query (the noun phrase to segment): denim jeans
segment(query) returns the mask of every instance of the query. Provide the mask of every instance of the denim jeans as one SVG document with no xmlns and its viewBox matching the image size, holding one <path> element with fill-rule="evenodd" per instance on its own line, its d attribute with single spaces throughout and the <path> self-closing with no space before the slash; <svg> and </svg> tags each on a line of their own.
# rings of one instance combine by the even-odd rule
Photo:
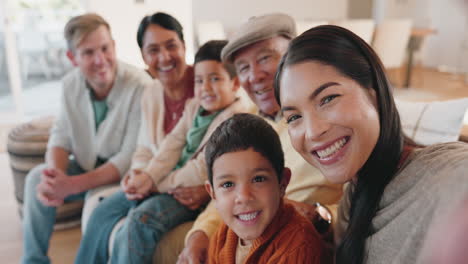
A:
<svg viewBox="0 0 468 264">
<path fill-rule="evenodd" d="M 125 194 L 121 191 L 118 192 L 109 197 L 104 199 L 92 213 L 90 217 L 84 234 L 82 239 L 75 263 L 78 264 L 85 263 L 106 264 L 109 258 L 108 253 L 109 238 L 116 223 L 125 216 L 127 217 L 123 225 L 117 232 L 115 236 L 110 263 L 152 263 L 153 257 L 157 244 L 163 235 L 178 225 L 194 219 L 199 211 L 193 211 L 182 205 L 170 195 L 166 194 L 158 194 L 147 198 L 141 201 L 130 201 L 126 199 Z"/>
<path fill-rule="evenodd" d="M 50 263 L 50 260 L 47 255 L 50 240 L 55 222 L 56 212 L 56 208 L 43 205 L 37 198 L 36 186 L 40 183 L 41 179 L 42 170 L 48 167 L 46 164 L 41 164 L 32 169 L 27 175 L 26 180 L 24 194 L 23 217 L 23 254 L 21 263 L 26 264 L 39 263 L 37 264 Z M 67 175 L 76 175 L 84 172 L 75 161 L 70 161 L 67 170 Z M 81 193 L 76 195 L 72 195 L 66 198 L 65 202 L 73 201 L 81 199 L 84 199 L 85 193 Z"/>
</svg>

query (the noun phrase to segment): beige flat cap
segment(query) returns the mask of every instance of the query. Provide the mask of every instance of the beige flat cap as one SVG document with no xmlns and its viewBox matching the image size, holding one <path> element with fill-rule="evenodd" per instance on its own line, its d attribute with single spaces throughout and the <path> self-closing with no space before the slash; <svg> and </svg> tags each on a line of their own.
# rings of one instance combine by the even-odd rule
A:
<svg viewBox="0 0 468 264">
<path fill-rule="evenodd" d="M 240 49 L 257 42 L 277 36 L 283 36 L 289 39 L 296 37 L 296 24 L 294 19 L 288 15 L 280 13 L 273 13 L 260 16 L 251 17 L 248 21 L 240 26 L 234 34 L 230 37 L 227 45 L 223 49 L 221 55 L 223 62 L 228 63 L 232 63 L 232 55 Z"/>
</svg>

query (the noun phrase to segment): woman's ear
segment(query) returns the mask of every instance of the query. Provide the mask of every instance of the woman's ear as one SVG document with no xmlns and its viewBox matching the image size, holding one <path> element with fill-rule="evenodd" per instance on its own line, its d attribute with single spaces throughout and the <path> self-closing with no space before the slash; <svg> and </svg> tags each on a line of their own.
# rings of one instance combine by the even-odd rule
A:
<svg viewBox="0 0 468 264">
<path fill-rule="evenodd" d="M 283 197 L 285 194 L 286 189 L 290 181 L 291 177 L 291 170 L 289 168 L 285 167 L 283 171 L 283 174 L 281 179 L 280 186 L 281 196 Z"/>
<path fill-rule="evenodd" d="M 215 195 L 214 190 L 210 182 L 207 180 L 204 185 L 205 185 L 205 188 L 208 193 L 213 200 L 217 199 L 215 197 Z"/>
<path fill-rule="evenodd" d="M 378 109 L 378 105 L 376 91 L 373 89 L 371 88 L 366 90 L 368 90 L 368 96 L 375 108 Z"/>
</svg>

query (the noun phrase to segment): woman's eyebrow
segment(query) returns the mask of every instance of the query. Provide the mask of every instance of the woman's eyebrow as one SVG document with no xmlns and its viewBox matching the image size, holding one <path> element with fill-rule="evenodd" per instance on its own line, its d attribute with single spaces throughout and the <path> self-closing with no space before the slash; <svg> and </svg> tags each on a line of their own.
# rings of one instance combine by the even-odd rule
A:
<svg viewBox="0 0 468 264">
<path fill-rule="evenodd" d="M 314 100 L 321 92 L 328 88 L 332 86 L 340 85 L 339 83 L 335 82 L 328 82 L 321 85 L 309 95 L 308 99 L 310 100 Z M 290 106 L 286 106 L 281 108 L 281 112 L 295 110 L 295 107 Z"/>
<path fill-rule="evenodd" d="M 309 97 L 309 100 L 313 100 L 316 97 L 323 91 L 328 88 L 332 86 L 339 85 L 340 85 L 339 83 L 335 82 L 328 82 L 321 85 L 315 90 L 312 93 Z"/>
</svg>

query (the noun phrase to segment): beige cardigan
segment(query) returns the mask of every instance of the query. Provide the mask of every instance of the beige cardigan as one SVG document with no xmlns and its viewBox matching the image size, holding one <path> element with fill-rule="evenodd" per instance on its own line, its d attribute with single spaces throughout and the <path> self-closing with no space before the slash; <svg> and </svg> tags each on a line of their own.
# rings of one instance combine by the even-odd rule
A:
<svg viewBox="0 0 468 264">
<path fill-rule="evenodd" d="M 134 161 L 140 164 L 146 163 L 146 166 L 140 168 L 151 176 L 160 193 L 165 192 L 177 187 L 184 187 L 202 185 L 207 178 L 207 174 L 205 162 L 205 158 L 202 151 L 207 141 L 218 125 L 236 113 L 245 112 L 249 104 L 244 99 L 238 99 L 218 115 L 217 115 L 208 128 L 202 140 L 193 157 L 180 169 L 173 171 L 180 157 L 186 142 L 186 136 L 193 123 L 195 117 L 200 106 L 198 100 L 194 98 L 186 102 L 184 113 L 174 129 L 162 140 L 147 137 L 146 145 L 146 150 L 152 150 L 151 153 L 146 151 L 146 155 L 135 156 Z M 147 125 L 147 135 L 151 135 L 155 133 L 154 129 L 161 129 L 162 125 L 161 119 L 150 121 L 153 122 L 160 122 L 159 126 L 151 127 Z M 158 142 L 159 147 L 151 142 Z M 144 157 L 144 160 L 138 160 L 139 157 Z M 145 124 L 149 124 L 148 119 Z M 145 143 L 143 138 L 141 143 Z M 161 132 L 155 134 L 161 135 Z"/>
<path fill-rule="evenodd" d="M 156 79 L 152 79 L 152 85 L 146 87 L 141 99 L 141 119 L 136 150 L 133 155 L 131 165 L 131 169 L 142 169 L 146 167 L 155 152 L 156 152 L 166 135 L 164 131 L 164 117 L 165 113 L 164 100 L 164 89 L 161 83 Z"/>
</svg>

